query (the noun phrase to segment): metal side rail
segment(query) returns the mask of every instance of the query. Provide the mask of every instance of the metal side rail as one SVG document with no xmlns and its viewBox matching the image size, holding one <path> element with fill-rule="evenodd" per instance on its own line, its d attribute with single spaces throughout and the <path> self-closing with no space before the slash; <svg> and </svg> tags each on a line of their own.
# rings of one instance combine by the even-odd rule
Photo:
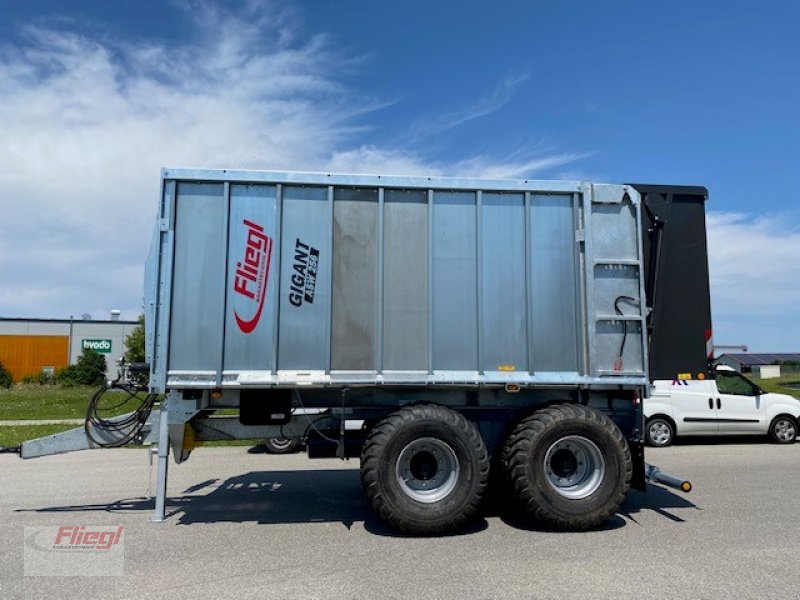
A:
<svg viewBox="0 0 800 600">
<path fill-rule="evenodd" d="M 104 448 L 103 445 L 94 443 L 87 435 L 86 426 L 83 426 L 55 434 L 23 442 L 19 447 L 19 454 L 23 459 L 27 459 L 76 451 L 100 448 Z M 149 415 L 136 440 L 130 443 L 141 445 L 154 443 L 158 441 L 160 410 L 154 409 Z M 119 435 L 103 429 L 99 429 L 89 424 L 90 431 L 94 439 L 112 444 Z M 127 413 L 116 418 L 123 420 L 134 413 Z"/>
<path fill-rule="evenodd" d="M 688 493 L 692 490 L 692 484 L 688 481 L 668 474 L 663 472 L 656 466 L 648 464 L 645 464 L 645 478 L 647 482 L 653 483 L 657 483 Z"/>
</svg>

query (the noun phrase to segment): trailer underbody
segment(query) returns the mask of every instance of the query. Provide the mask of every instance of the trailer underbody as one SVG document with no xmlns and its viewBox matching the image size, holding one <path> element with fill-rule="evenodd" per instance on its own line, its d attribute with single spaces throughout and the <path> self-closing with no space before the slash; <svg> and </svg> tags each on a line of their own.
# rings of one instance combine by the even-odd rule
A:
<svg viewBox="0 0 800 600">
<path fill-rule="evenodd" d="M 370 435 L 385 420 L 400 411 L 438 413 L 460 415 L 468 427 L 473 424 L 492 470 L 503 470 L 504 443 L 524 420 L 551 412 L 560 413 L 572 410 L 606 416 L 616 431 L 629 431 L 634 435 L 625 440 L 632 470 L 621 484 L 626 492 L 628 485 L 644 491 L 646 481 L 655 481 L 688 492 L 691 484 L 660 472 L 656 467 L 645 464 L 641 433 L 641 411 L 636 390 L 608 389 L 608 390 L 534 389 L 510 392 L 503 388 L 485 389 L 454 388 L 433 391 L 424 388 L 394 389 L 355 388 L 294 390 L 174 390 L 152 410 L 133 436 L 88 422 L 85 427 L 26 442 L 20 448 L 20 456 L 28 458 L 79 450 L 115 446 L 124 437 L 130 437 L 129 444 L 150 446 L 150 460 L 157 459 L 157 482 L 152 522 L 165 520 L 170 453 L 176 463 L 185 462 L 195 448 L 208 441 L 241 440 L 263 440 L 276 437 L 303 439 L 310 457 L 360 458 L 364 469 Z M 447 472 L 447 444 L 438 445 L 428 436 L 428 446 L 420 447 L 408 462 L 405 481 L 417 482 L 419 490 L 409 489 L 410 494 L 424 500 L 437 491 L 436 474 L 429 478 L 415 477 L 411 462 L 416 459 L 419 469 L 426 468 L 424 457 L 430 456 L 428 470 Z M 577 446 L 554 446 L 550 463 L 578 481 L 577 463 L 583 458 L 591 462 L 597 444 L 575 435 L 561 437 L 577 440 Z M 451 528 L 417 523 L 408 524 L 400 518 L 396 525 L 413 533 L 439 533 Z M 560 526 L 581 530 L 598 524 L 580 519 L 562 521 Z M 129 416 L 122 414 L 109 422 L 122 422 Z M 264 403 L 264 394 L 274 394 L 270 402 Z M 560 451 L 562 456 L 561 462 L 552 462 Z M 565 485 L 562 490 L 577 489 L 581 487 Z M 603 463 L 601 452 L 594 460 Z M 589 478 L 584 475 L 582 485 L 586 486 Z M 453 451 L 453 464 L 459 463 Z"/>
</svg>

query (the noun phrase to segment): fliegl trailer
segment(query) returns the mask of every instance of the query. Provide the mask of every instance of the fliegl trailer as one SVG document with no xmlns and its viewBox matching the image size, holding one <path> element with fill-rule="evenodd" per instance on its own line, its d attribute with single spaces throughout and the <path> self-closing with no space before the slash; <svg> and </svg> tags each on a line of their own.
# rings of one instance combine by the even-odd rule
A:
<svg viewBox="0 0 800 600">
<path fill-rule="evenodd" d="M 439 534 L 456 528 L 475 515 L 490 485 L 503 485 L 524 514 L 548 527 L 581 530 L 598 526 L 616 512 L 631 486 L 642 490 L 649 479 L 689 491 L 690 484 L 644 464 L 642 404 L 651 380 L 706 376 L 710 317 L 703 188 L 566 181 L 501 180 L 164 169 L 157 224 L 145 279 L 148 393 L 137 410 L 118 418 L 102 419 L 93 400 L 85 428 L 24 443 L 19 452 L 26 458 L 76 449 L 157 442 L 158 480 L 154 521 L 164 519 L 169 452 L 181 464 L 199 440 L 304 438 L 310 457 L 360 457 L 361 481 L 370 505 L 383 520 L 406 533 Z M 126 377 L 120 385 L 132 396 L 143 387 Z"/>
</svg>

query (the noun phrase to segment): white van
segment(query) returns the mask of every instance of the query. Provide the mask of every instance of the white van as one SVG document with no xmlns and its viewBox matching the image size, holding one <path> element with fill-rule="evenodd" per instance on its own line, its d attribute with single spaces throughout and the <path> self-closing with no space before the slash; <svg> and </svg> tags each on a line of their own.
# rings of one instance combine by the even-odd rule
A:
<svg viewBox="0 0 800 600">
<path fill-rule="evenodd" d="M 777 443 L 793 443 L 800 428 L 800 400 L 789 395 L 766 392 L 730 367 L 718 366 L 715 371 L 716 379 L 655 381 L 651 391 L 651 396 L 644 401 L 644 414 L 646 422 L 646 439 L 650 446 L 669 446 L 676 436 L 699 435 L 768 435 Z"/>
</svg>

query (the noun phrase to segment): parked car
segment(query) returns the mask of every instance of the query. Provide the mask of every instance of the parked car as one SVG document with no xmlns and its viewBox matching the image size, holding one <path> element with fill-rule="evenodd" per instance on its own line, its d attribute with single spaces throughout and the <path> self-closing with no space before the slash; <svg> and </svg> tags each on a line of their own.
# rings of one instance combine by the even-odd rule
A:
<svg viewBox="0 0 800 600">
<path fill-rule="evenodd" d="M 248 451 L 248 453 L 255 454 L 286 454 L 305 449 L 305 439 L 301 437 L 290 437 L 280 436 L 276 437 L 268 438 L 252 447 Z M 324 413 L 326 409 L 313 408 L 309 409 L 305 408 L 296 408 L 292 409 L 292 416 L 305 415 L 310 417 L 319 415 Z M 347 420 L 345 424 L 346 430 L 357 430 L 362 428 L 364 420 Z"/>
<path fill-rule="evenodd" d="M 677 436 L 705 435 L 769 435 L 776 443 L 792 443 L 796 440 L 800 426 L 800 400 L 786 394 L 768 393 L 730 367 L 718 366 L 715 370 L 715 379 L 655 381 L 649 398 L 644 400 L 644 414 L 646 422 L 646 440 L 650 446 L 669 446 Z"/>
<path fill-rule="evenodd" d="M 303 442 L 302 438 L 273 437 L 265 439 L 264 442 L 257 444 L 249 449 L 247 453 L 256 454 L 264 453 L 271 454 L 285 454 L 294 452 L 302 448 Z"/>
</svg>

